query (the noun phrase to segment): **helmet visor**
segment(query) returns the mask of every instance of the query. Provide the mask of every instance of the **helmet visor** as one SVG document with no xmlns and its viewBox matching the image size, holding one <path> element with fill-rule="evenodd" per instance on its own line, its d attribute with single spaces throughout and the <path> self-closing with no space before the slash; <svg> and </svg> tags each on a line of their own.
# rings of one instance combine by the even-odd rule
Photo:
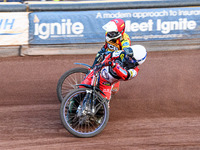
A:
<svg viewBox="0 0 200 150">
<path fill-rule="evenodd" d="M 133 57 L 133 52 L 132 48 L 128 47 L 126 47 L 122 50 L 124 50 L 126 54 L 130 57 Z"/>
<path fill-rule="evenodd" d="M 107 32 L 107 36 L 110 38 L 114 38 L 119 36 L 121 34 L 118 32 L 112 31 L 114 32 Z"/>
</svg>

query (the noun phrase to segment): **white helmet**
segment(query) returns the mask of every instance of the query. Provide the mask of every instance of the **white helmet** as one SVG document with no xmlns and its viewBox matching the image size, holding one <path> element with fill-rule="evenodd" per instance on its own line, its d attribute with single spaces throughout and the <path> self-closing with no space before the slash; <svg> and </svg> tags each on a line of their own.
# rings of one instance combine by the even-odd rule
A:
<svg viewBox="0 0 200 150">
<path fill-rule="evenodd" d="M 146 60 L 147 52 L 144 46 L 140 45 L 134 45 L 132 46 L 131 46 L 127 48 L 124 49 L 124 50 L 127 54 L 128 55 L 134 59 L 135 59 L 138 64 L 140 65 Z"/>
</svg>

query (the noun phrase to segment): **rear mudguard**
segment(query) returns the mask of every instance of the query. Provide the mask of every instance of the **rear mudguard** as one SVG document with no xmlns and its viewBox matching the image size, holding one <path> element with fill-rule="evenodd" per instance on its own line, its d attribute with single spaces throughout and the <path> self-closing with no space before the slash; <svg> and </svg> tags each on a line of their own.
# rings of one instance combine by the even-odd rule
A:
<svg viewBox="0 0 200 150">
<path fill-rule="evenodd" d="M 89 65 L 84 63 L 73 63 L 77 65 L 82 65 L 88 67 L 86 68 L 92 69 L 92 66 Z"/>
</svg>

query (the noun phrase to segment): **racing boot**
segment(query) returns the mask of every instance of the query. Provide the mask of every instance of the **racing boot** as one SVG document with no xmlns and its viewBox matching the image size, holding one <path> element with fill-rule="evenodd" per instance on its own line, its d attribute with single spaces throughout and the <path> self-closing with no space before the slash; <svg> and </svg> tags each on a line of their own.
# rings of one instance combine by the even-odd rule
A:
<svg viewBox="0 0 200 150">
<path fill-rule="evenodd" d="M 119 90 L 120 81 L 117 82 L 112 85 L 111 95 L 112 93 L 112 95 L 116 94 Z"/>
</svg>

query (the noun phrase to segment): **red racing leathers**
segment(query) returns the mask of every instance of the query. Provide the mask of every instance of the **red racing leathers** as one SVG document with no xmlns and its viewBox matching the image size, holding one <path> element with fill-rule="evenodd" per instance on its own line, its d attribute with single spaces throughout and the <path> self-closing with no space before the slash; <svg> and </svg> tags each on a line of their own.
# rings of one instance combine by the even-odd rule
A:
<svg viewBox="0 0 200 150">
<path fill-rule="evenodd" d="M 123 51 L 121 50 L 119 51 L 115 51 L 106 56 L 105 58 L 100 65 L 102 65 L 103 66 L 101 70 L 99 82 L 99 89 L 103 91 L 105 95 L 102 94 L 102 96 L 107 98 L 109 101 L 111 97 L 111 93 L 112 85 L 120 80 L 126 80 L 124 81 L 131 79 L 137 75 L 139 70 L 137 66 L 136 67 L 136 63 L 133 59 L 126 55 L 127 54 Z M 92 80 L 94 71 L 91 71 L 90 73 L 81 84 L 86 84 L 91 85 Z"/>
</svg>

